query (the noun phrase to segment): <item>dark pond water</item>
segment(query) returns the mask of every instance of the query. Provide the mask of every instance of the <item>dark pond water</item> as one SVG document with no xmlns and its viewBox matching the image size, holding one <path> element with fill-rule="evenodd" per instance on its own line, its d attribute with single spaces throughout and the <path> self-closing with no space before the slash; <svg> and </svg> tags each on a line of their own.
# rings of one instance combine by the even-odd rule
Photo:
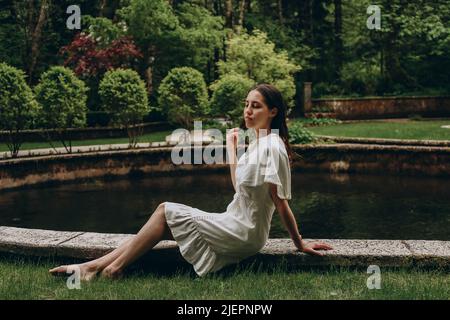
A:
<svg viewBox="0 0 450 320">
<path fill-rule="evenodd" d="M 294 173 L 292 181 L 293 199 L 289 202 L 296 217 L 302 234 L 307 238 L 380 239 L 425 239 L 450 240 L 450 179 L 351 175 L 339 175 Z M 70 231 L 83 231 L 121 233 L 136 233 L 159 203 L 168 201 L 184 203 L 211 212 L 224 212 L 233 195 L 229 174 L 216 174 L 101 181 L 5 192 L 0 192 L 0 225 Z M 279 217 L 275 212 L 270 237 L 288 237 L 288 233 L 284 230 Z"/>
</svg>

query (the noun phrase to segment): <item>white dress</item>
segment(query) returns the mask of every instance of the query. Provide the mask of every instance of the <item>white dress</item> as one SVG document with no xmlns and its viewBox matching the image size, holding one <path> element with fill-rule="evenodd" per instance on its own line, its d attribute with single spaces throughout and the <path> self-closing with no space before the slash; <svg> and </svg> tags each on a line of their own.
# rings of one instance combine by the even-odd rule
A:
<svg viewBox="0 0 450 320">
<path fill-rule="evenodd" d="M 211 213 L 179 203 L 165 202 L 165 216 L 174 238 L 178 244 L 180 252 L 184 259 L 193 265 L 195 272 L 201 277 L 211 272 L 217 271 L 227 265 L 236 263 L 259 252 L 264 246 L 268 238 L 272 216 L 275 210 L 275 206 L 270 196 L 269 183 L 277 184 L 277 194 L 280 199 L 291 199 L 291 175 L 288 155 L 284 143 L 278 134 L 272 133 L 251 142 L 246 152 L 239 158 L 236 169 L 236 192 L 231 202 L 223 213 Z"/>
</svg>

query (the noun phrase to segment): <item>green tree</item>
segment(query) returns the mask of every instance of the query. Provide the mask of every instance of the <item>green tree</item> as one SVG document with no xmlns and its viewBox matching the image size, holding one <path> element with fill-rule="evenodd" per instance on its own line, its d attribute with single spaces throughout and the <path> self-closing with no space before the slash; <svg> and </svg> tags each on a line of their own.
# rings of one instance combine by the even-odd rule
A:
<svg viewBox="0 0 450 320">
<path fill-rule="evenodd" d="M 0 63 L 0 129 L 5 130 L 9 132 L 9 140 L 7 143 L 8 149 L 10 150 L 12 157 L 16 157 L 23 142 L 19 134 L 23 130 L 32 128 L 35 124 L 36 117 L 39 111 L 39 107 L 35 100 L 33 93 L 25 81 L 25 76 L 24 72 L 8 65 L 4 63 Z"/>
<path fill-rule="evenodd" d="M 175 68 L 163 79 L 159 88 L 159 97 L 158 102 L 159 108 L 163 113 L 167 115 L 169 122 L 181 125 L 185 128 L 192 128 L 193 124 L 194 118 L 206 116 L 210 111 L 208 101 L 208 96 L 207 87 L 202 74 L 193 68 L 185 67 Z"/>
<path fill-rule="evenodd" d="M 64 147 L 68 153 L 72 153 L 72 140 L 68 128 L 81 128 L 86 126 L 87 100 L 87 88 L 84 82 L 76 77 L 72 70 L 60 66 L 56 66 L 51 68 L 41 76 L 39 84 L 35 88 L 36 98 L 38 102 L 42 107 L 39 120 L 41 125 L 46 129 L 55 131 Z"/>
<path fill-rule="evenodd" d="M 115 23 L 111 20 L 107 18 L 103 17 L 94 17 L 87 15 L 82 17 L 83 31 L 87 29 L 87 33 L 94 39 L 98 45 L 104 48 L 110 45 L 113 41 L 118 39 L 126 35 L 126 26 L 124 22 Z"/>
<path fill-rule="evenodd" d="M 210 86 L 210 87 L 213 92 L 211 100 L 211 107 L 213 115 L 224 115 L 229 119 L 237 121 L 238 119 L 242 119 L 242 115 L 244 107 L 244 101 L 248 92 L 255 83 L 254 81 L 238 74 L 226 74 Z"/>
<path fill-rule="evenodd" d="M 221 76 L 231 73 L 236 73 L 253 80 L 258 83 L 266 82 L 274 85 L 280 90 L 287 102 L 289 107 L 293 106 L 295 91 L 294 73 L 302 68 L 290 61 L 286 51 L 276 52 L 274 44 L 268 40 L 267 34 L 255 29 L 253 35 L 245 34 L 235 36 L 227 41 L 227 61 L 219 61 L 219 72 Z"/>
<path fill-rule="evenodd" d="M 153 77 L 155 61 L 160 54 L 160 47 L 163 47 L 165 43 L 171 43 L 175 45 L 172 41 L 179 37 L 179 22 L 168 1 L 164 0 L 130 0 L 130 4 L 121 10 L 121 15 L 127 23 L 128 31 L 134 38 L 144 54 L 145 79 L 147 84 L 147 91 L 149 95 L 153 93 Z"/>
<path fill-rule="evenodd" d="M 102 109 L 111 114 L 113 123 L 117 125 L 125 127 L 127 131 L 129 139 L 129 147 L 134 148 L 138 142 L 138 138 L 142 133 L 142 127 L 137 124 L 142 122 L 144 116 L 148 114 L 150 110 L 144 81 L 139 77 L 138 73 L 133 70 L 125 69 L 117 69 L 106 73 L 99 86 L 99 93 L 102 103 Z"/>
<path fill-rule="evenodd" d="M 211 69 L 214 65 L 214 57 L 216 50 L 220 50 L 223 46 L 223 40 L 225 36 L 224 23 L 223 18 L 214 16 L 206 9 L 199 6 L 188 3 L 182 3 L 175 11 L 180 23 L 180 46 L 176 46 L 176 52 L 171 53 L 170 58 L 175 59 L 178 65 L 189 66 L 198 70 L 205 70 L 205 75 L 210 82 L 213 77 L 211 73 Z"/>
</svg>

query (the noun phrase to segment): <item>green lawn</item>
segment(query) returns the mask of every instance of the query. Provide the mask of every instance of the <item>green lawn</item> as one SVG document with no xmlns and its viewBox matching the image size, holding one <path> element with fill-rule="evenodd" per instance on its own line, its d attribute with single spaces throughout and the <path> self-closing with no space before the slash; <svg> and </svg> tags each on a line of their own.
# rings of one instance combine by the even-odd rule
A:
<svg viewBox="0 0 450 320">
<path fill-rule="evenodd" d="M 345 269 L 288 272 L 282 264 L 274 271 L 252 271 L 245 268 L 241 270 L 233 269 L 227 273 L 209 275 L 203 278 L 198 278 L 187 270 L 182 270 L 170 275 L 158 275 L 146 272 L 136 271 L 118 282 L 98 278 L 91 283 L 81 283 L 81 290 L 69 290 L 66 285 L 66 278 L 55 278 L 47 274 L 47 270 L 56 264 L 48 261 L 41 262 L 25 260 L 21 258 L 1 258 L 0 263 L 0 299 L 196 299 L 305 299 L 450 299 L 450 276 L 443 271 L 399 270 L 390 270 L 381 268 L 381 289 L 368 289 L 366 283 L 369 275 L 363 270 L 358 271 Z"/>
<path fill-rule="evenodd" d="M 123 138 L 115 138 L 99 139 L 85 140 L 73 141 L 71 145 L 75 146 L 99 145 L 108 144 L 119 144 L 128 143 L 128 138 L 127 137 Z M 139 142 L 147 143 L 148 142 L 154 142 L 165 141 L 166 136 L 171 134 L 174 131 L 163 131 L 159 132 L 156 132 L 143 135 L 139 138 Z M 51 148 L 48 142 L 29 142 L 22 145 L 21 150 L 25 150 L 47 148 Z M 0 142 L 0 152 L 9 151 L 6 144 Z M 64 147 L 60 142 L 55 142 L 54 145 L 56 147 Z"/>
<path fill-rule="evenodd" d="M 375 138 L 398 139 L 436 140 L 450 140 L 450 129 L 446 128 L 441 128 L 441 126 L 450 125 L 450 120 L 446 121 L 413 121 L 412 120 L 405 122 L 382 122 L 378 121 L 330 125 L 326 126 L 311 127 L 307 128 L 317 135 L 337 136 L 342 137 L 356 137 Z"/>
</svg>

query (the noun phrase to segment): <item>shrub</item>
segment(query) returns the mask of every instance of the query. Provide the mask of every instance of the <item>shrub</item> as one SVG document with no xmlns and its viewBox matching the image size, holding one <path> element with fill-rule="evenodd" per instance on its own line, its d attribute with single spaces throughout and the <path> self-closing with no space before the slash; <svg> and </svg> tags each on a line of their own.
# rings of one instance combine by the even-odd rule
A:
<svg viewBox="0 0 450 320">
<path fill-rule="evenodd" d="M 224 76 L 209 87 L 213 92 L 211 102 L 211 107 L 213 115 L 220 115 L 225 116 L 229 119 L 233 120 L 242 119 L 242 115 L 244 107 L 244 103 L 243 102 L 248 92 L 255 83 L 251 80 L 243 76 L 236 74 L 230 74 Z"/>
<path fill-rule="evenodd" d="M 314 118 L 303 118 L 296 120 L 299 121 L 305 126 L 322 126 L 333 125 L 343 123 L 340 120 L 332 118 L 318 118 L 312 117 Z"/>
<path fill-rule="evenodd" d="M 86 117 L 87 109 L 86 105 L 87 99 L 87 88 L 83 81 L 79 79 L 75 76 L 74 72 L 67 68 L 59 66 L 56 66 L 51 68 L 41 76 L 39 84 L 35 88 L 36 98 L 42 108 L 39 119 L 41 125 L 46 129 L 55 129 L 67 152 L 72 152 L 71 143 L 71 138 L 67 134 L 67 128 L 80 128 L 86 126 Z"/>
<path fill-rule="evenodd" d="M 208 102 L 208 98 L 207 87 L 202 74 L 198 71 L 192 68 L 186 67 L 172 69 L 166 77 L 162 81 L 158 92 L 159 94 L 158 103 L 160 111 L 167 115 L 169 122 L 180 125 L 189 129 L 193 127 L 193 122 L 195 118 L 203 117 L 210 113 Z"/>
<path fill-rule="evenodd" d="M 148 100 L 145 83 L 135 71 L 127 69 L 118 69 L 106 73 L 99 86 L 99 93 L 102 103 L 102 110 L 111 114 L 113 124 L 125 127 L 128 134 L 130 147 L 136 147 L 138 136 L 142 134 L 140 127 L 135 126 L 142 121 L 143 117 L 148 114 L 150 110 Z"/>
<path fill-rule="evenodd" d="M 35 121 L 39 110 L 38 104 L 36 102 L 32 91 L 26 83 L 24 72 L 8 65 L 4 63 L 0 63 L 0 130 L 5 130 L 9 132 L 9 139 L 7 145 L 13 157 L 16 157 L 20 149 L 22 142 L 20 139 L 20 131 L 31 128 L 35 125 Z"/>
<path fill-rule="evenodd" d="M 314 142 L 315 140 L 314 134 L 303 126 L 300 122 L 293 122 L 289 127 L 289 142 L 292 144 L 305 144 Z"/>
</svg>

